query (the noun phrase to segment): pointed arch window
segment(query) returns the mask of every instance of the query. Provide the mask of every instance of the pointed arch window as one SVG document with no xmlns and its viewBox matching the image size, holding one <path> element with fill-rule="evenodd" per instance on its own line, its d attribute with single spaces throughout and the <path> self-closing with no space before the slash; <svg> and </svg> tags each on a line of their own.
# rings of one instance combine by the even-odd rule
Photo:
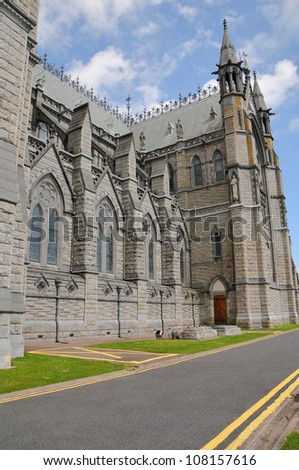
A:
<svg viewBox="0 0 299 470">
<path fill-rule="evenodd" d="M 174 193 L 175 191 L 175 179 L 173 166 L 169 163 L 168 162 L 168 167 L 169 185 L 169 190 L 170 194 Z"/>
<path fill-rule="evenodd" d="M 32 191 L 31 197 L 32 201 L 39 200 L 39 203 L 32 208 L 30 233 L 28 255 L 29 261 L 39 263 L 43 266 L 59 266 L 62 262 L 62 239 L 64 231 L 64 226 L 62 217 L 63 211 L 63 201 L 60 189 L 56 181 L 51 175 L 47 175 L 39 181 Z"/>
<path fill-rule="evenodd" d="M 191 178 L 192 186 L 202 186 L 203 184 L 203 174 L 201 161 L 199 157 L 198 156 L 194 156 L 191 167 Z"/>
<path fill-rule="evenodd" d="M 59 218 L 58 213 L 56 209 L 51 209 L 49 215 L 48 241 L 47 254 L 47 263 L 50 264 L 55 265 L 57 264 L 58 240 L 58 226 Z"/>
<path fill-rule="evenodd" d="M 109 227 L 106 238 L 106 273 L 112 274 L 113 270 L 113 232 L 112 227 Z"/>
<path fill-rule="evenodd" d="M 41 252 L 42 230 L 42 225 L 43 221 L 42 210 L 40 205 L 36 205 L 33 210 L 32 214 L 31 223 L 29 243 L 29 260 L 35 262 L 40 262 Z"/>
<path fill-rule="evenodd" d="M 145 269 L 146 277 L 150 280 L 156 280 L 156 267 L 157 266 L 156 259 L 157 253 L 156 249 L 157 241 L 157 236 L 155 227 L 151 217 L 148 213 L 143 220 L 143 229 L 145 237 L 144 239 L 145 261 Z"/>
<path fill-rule="evenodd" d="M 154 252 L 155 254 L 154 246 L 154 242 L 152 238 L 149 242 L 148 247 L 148 262 L 149 270 L 148 268 L 149 279 L 152 279 L 152 281 L 155 277 L 155 271 Z"/>
<path fill-rule="evenodd" d="M 213 233 L 211 239 L 212 237 L 213 252 L 215 260 L 217 260 L 221 259 L 222 255 L 222 251 L 221 240 L 222 242 L 221 232 L 216 228 Z"/>
<path fill-rule="evenodd" d="M 97 241 L 97 258 L 96 262 L 97 266 L 97 269 L 100 273 L 102 270 L 102 232 L 100 225 L 98 228 Z"/>
<path fill-rule="evenodd" d="M 96 265 L 98 272 L 105 274 L 114 274 L 115 270 L 117 253 L 114 232 L 117 226 L 116 221 L 116 214 L 111 202 L 106 197 L 101 203 L 98 209 L 98 226 L 96 238 Z"/>
<path fill-rule="evenodd" d="M 225 179 L 224 170 L 224 165 L 223 158 L 222 154 L 218 151 L 216 151 L 213 158 L 214 169 L 216 182 L 222 181 Z"/>
</svg>

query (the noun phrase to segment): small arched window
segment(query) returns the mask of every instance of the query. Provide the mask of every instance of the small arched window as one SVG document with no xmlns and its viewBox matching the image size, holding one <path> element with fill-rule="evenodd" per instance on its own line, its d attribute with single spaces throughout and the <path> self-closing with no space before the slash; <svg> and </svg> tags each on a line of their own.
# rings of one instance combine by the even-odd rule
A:
<svg viewBox="0 0 299 470">
<path fill-rule="evenodd" d="M 191 167 L 191 171 L 192 171 L 191 177 L 192 185 L 195 186 L 202 186 L 203 184 L 203 177 L 202 166 L 200 158 L 197 156 L 196 155 L 193 159 Z"/>
<path fill-rule="evenodd" d="M 42 221 L 43 223 L 42 210 L 39 204 L 33 210 L 32 214 L 31 223 L 29 243 L 30 243 L 29 248 L 29 260 L 35 262 L 40 262 L 41 247 L 42 229 Z"/>
<path fill-rule="evenodd" d="M 168 162 L 168 167 L 169 185 L 169 190 L 170 194 L 174 193 L 175 191 L 175 184 L 174 171 L 173 166 L 169 163 Z"/>
<path fill-rule="evenodd" d="M 225 179 L 224 172 L 224 166 L 222 154 L 218 151 L 216 151 L 213 158 L 214 169 L 216 182 L 222 181 Z"/>
<path fill-rule="evenodd" d="M 47 263 L 53 265 L 57 264 L 57 259 L 58 245 L 57 247 L 58 241 L 58 226 L 59 218 L 58 213 L 55 208 L 50 211 L 49 218 L 49 227 L 48 240 L 47 259 Z"/>
</svg>

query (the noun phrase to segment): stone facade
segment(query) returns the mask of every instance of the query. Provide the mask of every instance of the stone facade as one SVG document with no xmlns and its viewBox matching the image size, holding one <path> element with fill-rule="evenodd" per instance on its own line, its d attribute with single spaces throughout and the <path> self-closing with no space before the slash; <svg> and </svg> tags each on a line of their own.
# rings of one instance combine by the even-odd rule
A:
<svg viewBox="0 0 299 470">
<path fill-rule="evenodd" d="M 2 268 L 0 278 L 0 367 L 9 367 L 11 357 L 23 355 L 23 339 L 65 341 L 78 338 L 105 335 L 124 337 L 161 330 L 167 335 L 172 331 L 213 325 L 219 323 L 258 328 L 298 321 L 298 286 L 296 270 L 292 261 L 281 175 L 271 133 L 270 116 L 256 79 L 251 83 L 250 71 L 236 58 L 225 26 L 218 70 L 220 92 L 200 96 L 185 107 L 181 102 L 154 118 L 140 120 L 136 123 L 126 122 L 116 113 L 95 101 L 94 97 L 80 94 L 80 87 L 44 64 L 38 65 L 34 50 L 38 2 L 17 2 L 0 0 L 1 34 L 11 53 L 1 59 L 3 94 L 1 104 L 5 112 L 0 122 L 1 169 L 0 178 L 0 258 Z"/>
</svg>

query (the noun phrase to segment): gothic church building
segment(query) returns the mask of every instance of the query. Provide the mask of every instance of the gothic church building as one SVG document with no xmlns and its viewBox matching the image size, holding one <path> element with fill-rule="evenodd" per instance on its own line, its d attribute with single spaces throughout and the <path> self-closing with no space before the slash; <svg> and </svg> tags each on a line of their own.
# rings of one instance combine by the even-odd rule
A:
<svg viewBox="0 0 299 470">
<path fill-rule="evenodd" d="M 39 0 L 0 0 L 1 42 L 7 45 L 1 58 L 0 175 L 0 368 L 10 367 L 11 357 L 23 356 L 24 340 L 46 341 L 69 341 L 76 338 L 103 336 L 128 337 L 132 334 L 154 334 L 157 329 L 167 335 L 172 329 L 229 323 L 251 329 L 298 322 L 298 293 L 297 274 L 292 258 L 281 173 L 271 131 L 271 113 L 264 100 L 256 76 L 252 77 L 246 59 L 240 61 L 237 57 L 224 21 L 223 39 L 217 71 L 219 89 L 210 89 L 160 106 L 133 119 L 131 115 L 123 116 L 70 78 L 37 57 L 35 53 Z"/>
</svg>

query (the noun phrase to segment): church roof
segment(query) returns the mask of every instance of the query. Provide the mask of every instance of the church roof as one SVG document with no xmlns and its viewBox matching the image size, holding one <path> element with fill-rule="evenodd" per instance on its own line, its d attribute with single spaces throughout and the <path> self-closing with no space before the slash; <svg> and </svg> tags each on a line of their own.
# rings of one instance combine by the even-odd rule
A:
<svg viewBox="0 0 299 470">
<path fill-rule="evenodd" d="M 176 130 L 176 124 L 179 119 L 183 127 L 183 140 L 185 140 L 206 134 L 222 128 L 222 119 L 218 93 L 189 104 L 185 104 L 171 111 L 165 112 L 156 117 L 150 118 L 133 125 L 129 128 L 123 121 L 102 107 L 93 102 L 56 76 L 46 70 L 41 65 L 37 65 L 34 70 L 33 81 L 33 87 L 37 80 L 43 77 L 43 81 L 44 95 L 58 103 L 62 103 L 66 107 L 71 110 L 78 106 L 88 102 L 90 110 L 92 124 L 108 132 L 117 133 L 123 136 L 132 130 L 137 151 L 140 149 L 140 142 L 139 137 L 142 130 L 145 135 L 145 150 L 150 151 L 170 145 L 174 144 L 178 141 Z"/>
<path fill-rule="evenodd" d="M 128 127 L 124 122 L 102 107 L 93 102 L 63 81 L 46 70 L 40 65 L 35 67 L 33 75 L 33 87 L 39 78 L 44 77 L 45 79 L 43 86 L 45 95 L 58 103 L 64 104 L 68 109 L 72 110 L 80 104 L 89 103 L 92 124 L 108 132 L 109 130 L 113 133 L 125 134 L 128 133 Z"/>
<path fill-rule="evenodd" d="M 145 151 L 148 152 L 160 148 L 175 144 L 178 140 L 176 130 L 176 124 L 179 119 L 183 127 L 183 140 L 186 140 L 216 131 L 223 127 L 221 111 L 219 101 L 219 94 L 215 94 L 194 103 L 185 105 L 172 111 L 166 112 L 157 117 L 151 118 L 133 125 L 131 129 L 134 135 L 136 150 L 140 149 L 139 135 L 143 130 L 145 137 Z"/>
</svg>

